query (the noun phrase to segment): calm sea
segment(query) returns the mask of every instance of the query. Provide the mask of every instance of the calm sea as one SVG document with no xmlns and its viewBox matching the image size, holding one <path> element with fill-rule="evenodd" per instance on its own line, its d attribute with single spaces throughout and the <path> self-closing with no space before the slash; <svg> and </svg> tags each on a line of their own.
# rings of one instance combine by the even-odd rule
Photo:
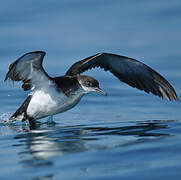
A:
<svg viewBox="0 0 181 180">
<path fill-rule="evenodd" d="M 96 93 L 85 96 L 77 106 L 67 112 L 54 116 L 55 124 L 47 123 L 47 118 L 41 120 L 34 129 L 30 130 L 26 124 L 18 123 L 8 126 L 3 123 L 21 104 L 28 94 L 21 89 L 21 83 L 13 83 L 3 81 L 9 65 L 20 56 L 29 51 L 42 50 L 47 52 L 43 66 L 51 76 L 63 75 L 70 65 L 79 60 L 99 52 L 107 52 L 119 54 L 135 58 L 150 66 L 166 77 L 175 88 L 179 97 L 181 93 L 181 0 L 154 0 L 150 1 L 104 0 L 47 0 L 15 1 L 7 0 L 1 2 L 0 13 L 0 107 L 0 179 L 5 180 L 61 180 L 128 180 L 138 179 L 149 180 L 177 180 L 181 180 L 181 102 L 168 102 L 130 87 L 120 82 L 110 74 L 98 69 L 85 73 L 99 79 L 101 88 L 108 93 L 107 98 Z"/>
</svg>

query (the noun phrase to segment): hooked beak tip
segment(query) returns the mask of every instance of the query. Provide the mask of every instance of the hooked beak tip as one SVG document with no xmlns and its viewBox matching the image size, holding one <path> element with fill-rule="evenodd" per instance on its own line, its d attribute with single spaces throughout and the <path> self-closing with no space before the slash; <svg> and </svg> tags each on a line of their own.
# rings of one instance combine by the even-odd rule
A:
<svg viewBox="0 0 181 180">
<path fill-rule="evenodd" d="M 97 88 L 96 87 L 95 91 L 100 93 L 104 95 L 105 96 L 107 96 L 107 93 L 102 90 L 103 89 Z"/>
<path fill-rule="evenodd" d="M 103 95 L 106 96 L 107 96 L 107 93 L 105 91 Z"/>
</svg>

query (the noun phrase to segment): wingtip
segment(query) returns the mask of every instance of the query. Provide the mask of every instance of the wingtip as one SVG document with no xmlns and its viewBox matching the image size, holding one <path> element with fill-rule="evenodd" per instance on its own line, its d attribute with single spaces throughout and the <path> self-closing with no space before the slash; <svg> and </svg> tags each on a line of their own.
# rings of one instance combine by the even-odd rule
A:
<svg viewBox="0 0 181 180">
<path fill-rule="evenodd" d="M 176 94 L 173 100 L 176 102 L 179 100 L 177 96 Z"/>
<path fill-rule="evenodd" d="M 172 102 L 170 101 L 177 102 L 179 100 L 176 93 L 171 96 L 164 96 L 160 98 L 165 99 L 163 98 L 167 99 L 167 101 Z"/>
<path fill-rule="evenodd" d="M 178 97 L 176 92 L 174 88 L 170 85 L 172 88 L 171 95 L 167 98 L 169 98 L 168 101 L 173 101 L 177 102 L 178 101 Z"/>
<path fill-rule="evenodd" d="M 4 82 L 7 81 L 8 77 L 9 79 L 8 72 L 5 77 Z"/>
</svg>

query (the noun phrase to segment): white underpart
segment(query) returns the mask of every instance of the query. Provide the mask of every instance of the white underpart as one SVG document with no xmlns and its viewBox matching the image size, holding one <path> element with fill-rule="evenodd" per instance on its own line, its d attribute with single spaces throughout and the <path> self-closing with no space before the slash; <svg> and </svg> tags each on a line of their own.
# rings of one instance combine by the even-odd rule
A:
<svg viewBox="0 0 181 180">
<path fill-rule="evenodd" d="M 66 96 L 65 94 L 61 92 L 56 90 L 55 85 L 51 86 L 50 86 L 39 89 L 34 92 L 31 100 L 28 106 L 27 110 L 27 114 L 31 117 L 38 119 L 48 116 L 63 112 L 68 110 L 75 106 L 80 100 L 85 93 L 85 91 L 81 88 L 76 91 L 74 92 L 76 93 L 69 95 L 71 96 Z"/>
</svg>

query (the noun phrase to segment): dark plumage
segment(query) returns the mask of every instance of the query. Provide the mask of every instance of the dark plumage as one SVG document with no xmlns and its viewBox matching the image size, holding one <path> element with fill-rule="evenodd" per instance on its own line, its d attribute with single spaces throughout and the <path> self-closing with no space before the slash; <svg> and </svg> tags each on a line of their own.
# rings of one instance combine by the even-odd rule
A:
<svg viewBox="0 0 181 180">
<path fill-rule="evenodd" d="M 80 85 L 76 77 L 66 76 L 62 76 L 53 78 L 52 79 L 55 83 L 57 87 L 58 90 L 63 92 L 66 96 L 68 96 L 73 92 L 79 89 L 80 87 Z"/>
<path fill-rule="evenodd" d="M 150 67 L 132 58 L 130 58 L 123 56 L 107 53 L 100 53 L 95 55 L 94 55 L 87 58 L 83 60 L 79 61 L 72 65 L 68 71 L 67 70 L 66 75 L 70 75 L 71 76 L 83 73 L 84 72 L 89 69 L 97 67 L 103 68 L 105 71 L 109 71 L 116 76 L 119 80 L 124 82 L 133 87 L 135 87 L 148 93 L 150 92 L 162 98 L 166 98 L 169 100 L 173 99 L 173 100 L 177 101 L 177 97 L 176 93 L 174 89 L 165 78 L 164 78 Z"/>
<path fill-rule="evenodd" d="M 100 67 L 106 71 L 110 71 L 114 75 L 121 81 L 124 82 L 133 87 L 143 90 L 148 93 L 150 92 L 159 97 L 177 101 L 178 100 L 177 95 L 174 89 L 167 80 L 154 70 L 148 66 L 142 63 L 137 60 L 127 57 L 108 53 L 100 53 L 89 57 L 83 60 L 77 62 L 70 67 L 64 76 L 57 77 L 53 78 L 48 75 L 45 71 L 42 66 L 43 59 L 46 53 L 42 51 L 34 51 L 26 54 L 22 56 L 10 65 L 9 70 L 5 78 L 5 82 L 9 78 L 13 81 L 22 81 L 23 83 L 22 87 L 25 91 L 28 90 L 33 90 L 32 94 L 28 97 L 22 105 L 12 116 L 9 121 L 12 121 L 20 117 L 22 121 L 25 120 L 29 120 L 30 123 L 35 120 L 51 115 L 63 112 L 68 110 L 75 106 L 85 94 L 95 91 L 106 95 L 106 93 L 99 88 L 99 82 L 95 79 L 89 76 L 81 76 L 80 74 L 91 68 Z"/>
<path fill-rule="evenodd" d="M 33 118 L 28 116 L 27 112 L 26 112 L 29 102 L 31 101 L 32 95 L 28 96 L 27 98 L 23 103 L 12 116 L 11 119 L 11 121 L 15 121 L 17 117 L 23 115 L 22 119 L 20 120 L 23 121 L 27 120 L 32 121 L 33 119 Z"/>
</svg>

